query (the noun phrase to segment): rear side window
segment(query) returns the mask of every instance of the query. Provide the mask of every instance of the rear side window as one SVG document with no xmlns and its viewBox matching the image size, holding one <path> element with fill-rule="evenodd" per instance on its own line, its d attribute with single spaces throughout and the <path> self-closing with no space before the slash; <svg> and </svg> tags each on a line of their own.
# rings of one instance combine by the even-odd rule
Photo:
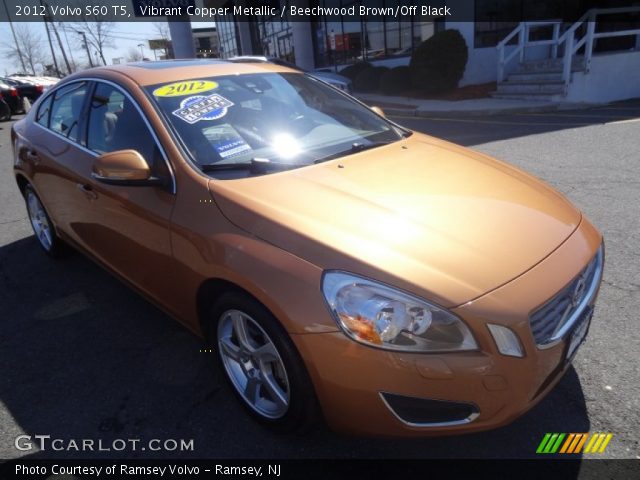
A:
<svg viewBox="0 0 640 480">
<path fill-rule="evenodd" d="M 90 105 L 87 144 L 88 148 L 100 154 L 125 149 L 132 149 L 138 151 L 152 168 L 157 153 L 156 144 L 143 119 L 134 104 L 119 89 L 104 83 L 98 83 L 94 91 Z"/>
<path fill-rule="evenodd" d="M 40 105 L 37 112 L 36 117 L 36 122 L 41 125 L 48 128 L 49 124 L 49 115 L 53 96 L 51 95 L 44 99 Z"/>
<path fill-rule="evenodd" d="M 80 83 L 76 83 L 63 87 L 56 91 L 50 115 L 49 128 L 54 131 L 74 141 L 78 141 L 79 129 L 79 123 L 81 116 L 82 108 L 87 92 L 87 85 L 85 81 Z"/>
</svg>

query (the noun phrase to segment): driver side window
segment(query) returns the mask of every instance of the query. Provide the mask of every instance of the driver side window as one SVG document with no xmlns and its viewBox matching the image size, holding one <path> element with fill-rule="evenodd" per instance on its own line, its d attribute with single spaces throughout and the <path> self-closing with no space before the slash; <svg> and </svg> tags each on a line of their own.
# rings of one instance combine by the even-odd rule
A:
<svg viewBox="0 0 640 480">
<path fill-rule="evenodd" d="M 154 138 L 151 134 L 136 107 L 121 90 L 105 83 L 98 83 L 94 91 L 89 108 L 89 120 L 87 140 L 87 147 L 100 154 L 119 150 L 132 149 L 140 153 L 152 169 L 157 150 Z"/>
</svg>

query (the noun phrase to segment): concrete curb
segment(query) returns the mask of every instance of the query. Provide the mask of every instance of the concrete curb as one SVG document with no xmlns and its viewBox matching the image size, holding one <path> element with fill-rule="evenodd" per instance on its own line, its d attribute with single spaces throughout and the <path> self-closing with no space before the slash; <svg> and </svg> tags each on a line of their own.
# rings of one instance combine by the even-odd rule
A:
<svg viewBox="0 0 640 480">
<path fill-rule="evenodd" d="M 455 101 L 433 101 L 438 104 L 436 109 L 429 105 L 430 101 L 419 100 L 405 97 L 391 97 L 386 103 L 384 97 L 372 98 L 356 96 L 359 100 L 368 105 L 376 105 L 383 109 L 390 116 L 427 117 L 491 116 L 505 114 L 509 114 L 580 110 L 603 104 L 593 103 L 569 103 L 554 101 L 536 101 L 517 102 L 506 100 L 494 99 L 484 105 L 469 105 L 467 100 Z M 406 104 L 409 108 L 401 108 Z M 481 101 L 490 99 L 477 99 Z M 450 103 L 451 109 L 448 108 Z"/>
<path fill-rule="evenodd" d="M 490 109 L 462 110 L 424 110 L 419 108 L 415 109 L 382 108 L 387 115 L 392 116 L 423 117 L 448 117 L 471 116 L 492 116 L 504 114 L 531 113 L 540 113 L 558 111 L 583 110 L 600 104 L 557 104 L 542 104 L 538 106 L 529 106 L 525 107 L 519 106 Z"/>
</svg>

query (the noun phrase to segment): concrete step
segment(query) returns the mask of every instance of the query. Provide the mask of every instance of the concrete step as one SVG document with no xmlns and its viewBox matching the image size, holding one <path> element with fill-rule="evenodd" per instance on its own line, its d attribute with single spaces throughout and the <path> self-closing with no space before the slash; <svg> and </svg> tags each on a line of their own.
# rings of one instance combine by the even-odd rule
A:
<svg viewBox="0 0 640 480">
<path fill-rule="evenodd" d="M 553 102 L 562 101 L 564 97 L 562 94 L 537 93 L 519 94 L 512 94 L 493 92 L 489 95 L 493 98 L 515 100 L 527 100 L 545 102 Z"/>
<path fill-rule="evenodd" d="M 562 94 L 564 90 L 564 84 L 561 82 L 552 82 L 548 81 L 540 82 L 516 82 L 509 81 L 505 82 L 502 82 L 497 85 L 497 94 Z"/>
<path fill-rule="evenodd" d="M 563 63 L 562 59 L 542 59 L 540 60 L 528 61 L 518 65 L 516 72 L 521 73 L 561 73 L 563 68 Z M 572 71 L 578 71 L 584 69 L 585 62 L 584 57 L 574 57 L 572 63 Z"/>
<path fill-rule="evenodd" d="M 508 75 L 507 81 L 512 82 L 562 82 L 562 76 L 561 72 L 515 72 Z"/>
</svg>

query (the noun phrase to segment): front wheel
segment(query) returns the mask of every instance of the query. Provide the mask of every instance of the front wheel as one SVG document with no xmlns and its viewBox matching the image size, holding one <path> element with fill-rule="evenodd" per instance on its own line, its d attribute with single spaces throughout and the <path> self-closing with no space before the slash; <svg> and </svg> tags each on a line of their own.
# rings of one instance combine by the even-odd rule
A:
<svg viewBox="0 0 640 480">
<path fill-rule="evenodd" d="M 222 295 L 213 307 L 211 314 L 212 323 L 209 336 L 212 344 L 217 347 L 221 369 L 236 394 L 252 416 L 262 423 L 277 430 L 286 431 L 300 430 L 313 422 L 317 417 L 317 403 L 314 390 L 302 360 L 287 333 L 276 319 L 260 304 L 246 293 L 232 292 Z"/>
</svg>

